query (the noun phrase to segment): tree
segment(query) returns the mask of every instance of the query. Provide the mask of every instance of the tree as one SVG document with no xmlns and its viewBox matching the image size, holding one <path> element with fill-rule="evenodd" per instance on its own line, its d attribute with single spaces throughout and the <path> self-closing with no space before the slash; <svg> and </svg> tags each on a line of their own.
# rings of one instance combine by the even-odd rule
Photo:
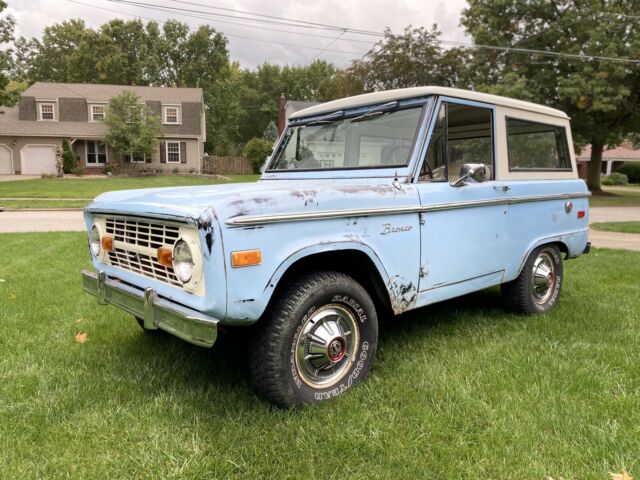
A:
<svg viewBox="0 0 640 480">
<path fill-rule="evenodd" d="M 109 131 L 105 138 L 106 143 L 116 152 L 122 165 L 127 155 L 130 160 L 138 153 L 150 159 L 156 151 L 162 131 L 159 119 L 153 115 L 149 108 L 144 104 L 138 96 L 129 91 L 125 91 L 111 99 L 107 107 L 104 122 L 108 127 Z"/>
<path fill-rule="evenodd" d="M 62 144 L 62 156 L 63 172 L 66 174 L 71 173 L 75 169 L 77 165 L 75 156 L 73 152 L 67 139 L 64 137 Z"/>
<path fill-rule="evenodd" d="M 635 21 L 624 16 L 637 10 L 637 0 L 619 0 L 615 1 L 589 0 L 578 2 L 574 0 L 535 1 L 505 0 L 498 9 L 493 0 L 470 0 L 468 8 L 463 11 L 462 23 L 476 44 L 532 49 L 561 54 L 580 55 L 577 59 L 564 55 L 554 57 L 508 50 L 479 49 L 475 51 L 469 70 L 469 81 L 476 89 L 515 97 L 542 103 L 564 110 L 571 118 L 576 144 L 591 143 L 592 149 L 587 182 L 591 190 L 600 190 L 600 174 L 604 145 L 614 146 L 640 129 L 640 65 L 627 62 L 618 62 L 598 57 L 607 57 L 640 60 L 640 32 Z"/>
<path fill-rule="evenodd" d="M 243 153 L 251 162 L 255 173 L 260 173 L 260 169 L 265 162 L 267 158 L 272 152 L 273 146 L 273 142 L 260 138 L 252 138 L 244 147 Z"/>
<path fill-rule="evenodd" d="M 4 47 L 4 44 L 12 42 L 15 23 L 14 19 L 10 16 L 0 18 L 0 105 L 10 105 L 12 102 L 11 96 L 6 92 L 6 88 L 9 83 L 9 72 L 12 66 L 11 50 Z M 8 6 L 4 0 L 0 0 L 0 13 Z"/>
<path fill-rule="evenodd" d="M 454 48 L 447 50 L 442 48 L 439 38 L 440 33 L 435 24 L 431 29 L 407 27 L 402 34 L 393 34 L 389 29 L 385 29 L 384 38 L 373 47 L 362 60 L 353 61 L 348 70 L 351 84 L 356 86 L 359 81 L 363 91 L 373 91 L 426 85 L 455 86 L 459 83 L 459 77 L 466 60 L 465 50 Z"/>
</svg>

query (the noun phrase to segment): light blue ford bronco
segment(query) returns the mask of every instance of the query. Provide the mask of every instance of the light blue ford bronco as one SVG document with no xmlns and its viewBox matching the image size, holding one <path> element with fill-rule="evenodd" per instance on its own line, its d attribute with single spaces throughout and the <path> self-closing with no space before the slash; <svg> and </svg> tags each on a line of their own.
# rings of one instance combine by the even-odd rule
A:
<svg viewBox="0 0 640 480">
<path fill-rule="evenodd" d="M 269 401 L 285 407 L 324 401 L 341 394 L 367 376 L 374 360 L 378 336 L 378 319 L 500 284 L 506 304 L 516 312 L 530 314 L 547 311 L 557 303 L 564 278 L 562 258 L 574 258 L 588 251 L 588 189 L 578 177 L 568 117 L 559 110 L 502 97 L 441 87 L 420 87 L 360 95 L 315 106 L 292 115 L 258 183 L 121 191 L 102 194 L 84 211 L 95 272 L 82 271 L 84 289 L 102 304 L 111 304 L 129 312 L 146 331 L 161 329 L 193 344 L 211 347 L 220 328 L 250 327 L 249 368 L 257 392 Z"/>
</svg>

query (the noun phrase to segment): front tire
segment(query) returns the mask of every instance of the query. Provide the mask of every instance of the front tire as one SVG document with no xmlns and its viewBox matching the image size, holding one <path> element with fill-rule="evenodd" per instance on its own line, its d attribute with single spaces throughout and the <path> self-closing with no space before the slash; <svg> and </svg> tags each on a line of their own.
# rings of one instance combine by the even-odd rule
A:
<svg viewBox="0 0 640 480">
<path fill-rule="evenodd" d="M 508 307 L 517 313 L 526 314 L 533 314 L 546 312 L 555 306 L 560 295 L 563 281 L 563 265 L 560 251 L 557 245 L 551 244 L 538 247 L 528 257 L 519 276 L 514 281 L 506 283 L 501 286 L 503 298 Z"/>
<path fill-rule="evenodd" d="M 377 315 L 373 302 L 364 288 L 350 276 L 339 272 L 325 271 L 303 275 L 288 283 L 266 313 L 251 345 L 249 362 L 250 376 L 258 394 L 276 405 L 287 408 L 299 405 L 317 403 L 328 400 L 352 388 L 354 384 L 367 376 L 375 355 L 378 334 Z"/>
</svg>

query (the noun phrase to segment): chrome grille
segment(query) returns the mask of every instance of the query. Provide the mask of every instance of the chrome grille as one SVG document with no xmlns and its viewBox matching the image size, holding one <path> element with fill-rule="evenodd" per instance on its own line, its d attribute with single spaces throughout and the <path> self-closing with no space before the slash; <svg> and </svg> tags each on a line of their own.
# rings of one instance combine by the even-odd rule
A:
<svg viewBox="0 0 640 480">
<path fill-rule="evenodd" d="M 162 246 L 172 246 L 177 240 L 179 236 L 179 227 L 174 225 L 169 225 L 157 223 L 151 223 L 134 219 L 122 218 L 106 218 L 106 228 L 107 234 L 113 235 L 114 240 L 144 247 L 156 249 Z"/>
<path fill-rule="evenodd" d="M 109 262 L 112 266 L 117 267 L 175 286 L 182 287 L 182 283 L 177 278 L 172 268 L 162 265 L 158 262 L 156 252 L 159 247 L 172 247 L 179 238 L 180 226 L 131 218 L 115 217 L 105 217 L 106 234 L 113 237 L 113 250 L 108 253 Z"/>
</svg>

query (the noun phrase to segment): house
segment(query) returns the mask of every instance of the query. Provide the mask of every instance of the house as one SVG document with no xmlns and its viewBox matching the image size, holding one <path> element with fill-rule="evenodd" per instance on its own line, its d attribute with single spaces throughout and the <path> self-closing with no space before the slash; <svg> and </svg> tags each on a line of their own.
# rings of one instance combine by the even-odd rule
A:
<svg viewBox="0 0 640 480">
<path fill-rule="evenodd" d="M 279 99 L 278 130 L 278 135 L 282 134 L 286 126 L 289 117 L 296 112 L 313 106 L 319 104 L 319 102 L 301 101 L 288 101 L 282 93 Z"/>
<path fill-rule="evenodd" d="M 602 161 L 601 174 L 608 175 L 614 171 L 626 162 L 640 162 L 640 149 L 634 149 L 631 142 L 625 142 L 618 147 L 610 149 L 606 148 L 603 152 Z M 588 165 L 591 154 L 591 145 L 586 145 L 576 158 L 580 178 L 587 179 Z"/>
<path fill-rule="evenodd" d="M 17 106 L 1 109 L 4 113 L 0 114 L 0 174 L 31 174 L 56 173 L 56 158 L 61 153 L 63 139 L 68 139 L 79 166 L 87 173 L 100 173 L 106 164 L 118 160 L 115 152 L 103 142 L 109 129 L 101 121 L 105 115 L 105 108 L 111 98 L 125 91 L 130 91 L 137 95 L 161 121 L 163 136 L 152 158 L 136 155 L 132 158 L 125 157 L 121 159 L 133 169 L 145 169 L 172 172 L 201 171 L 205 137 L 205 110 L 201 88 L 182 88 L 37 82 L 24 91 Z"/>
</svg>

